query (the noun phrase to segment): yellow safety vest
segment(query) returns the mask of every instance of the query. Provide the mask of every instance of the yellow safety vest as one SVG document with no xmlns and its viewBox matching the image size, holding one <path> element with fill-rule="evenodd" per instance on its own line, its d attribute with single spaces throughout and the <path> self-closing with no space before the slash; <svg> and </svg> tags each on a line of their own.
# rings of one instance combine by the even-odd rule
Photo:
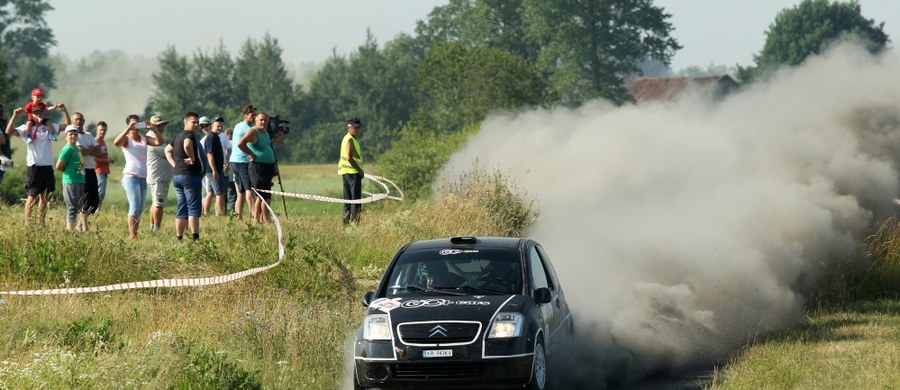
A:
<svg viewBox="0 0 900 390">
<path fill-rule="evenodd" d="M 344 137 L 341 144 L 340 156 L 338 173 L 339 175 L 350 174 L 355 174 L 359 173 L 349 162 L 348 158 L 345 154 L 348 142 L 352 141 L 355 151 L 354 159 L 361 168 L 363 167 L 363 159 L 361 153 L 359 142 L 348 132 Z"/>
</svg>

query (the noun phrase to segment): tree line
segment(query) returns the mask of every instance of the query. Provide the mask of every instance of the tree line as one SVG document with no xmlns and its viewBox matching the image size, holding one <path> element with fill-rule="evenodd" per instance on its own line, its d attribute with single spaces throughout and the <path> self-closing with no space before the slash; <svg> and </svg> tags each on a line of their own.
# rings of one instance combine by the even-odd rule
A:
<svg viewBox="0 0 900 390">
<path fill-rule="evenodd" d="M 168 118 L 177 118 L 189 110 L 225 117 L 230 125 L 240 120 L 240 107 L 247 101 L 289 122 L 290 134 L 275 148 L 281 162 L 318 163 L 335 161 L 345 117 L 361 117 L 367 129 L 364 140 L 367 161 L 376 161 L 392 177 L 424 195 L 432 177 L 446 158 L 490 112 L 534 107 L 577 106 L 599 97 L 619 104 L 631 101 L 623 86 L 630 79 L 642 75 L 641 65 L 650 59 L 666 65 L 681 46 L 672 35 L 671 15 L 651 0 L 452 0 L 433 9 L 425 19 L 418 22 L 414 34 L 401 34 L 381 46 L 371 35 L 350 55 L 329 57 L 306 85 L 300 85 L 290 78 L 281 57 L 282 49 L 276 37 L 248 38 L 233 58 L 224 45 L 186 55 L 170 47 L 158 55 L 159 69 L 153 76 L 154 91 L 144 113 L 158 112 Z M 797 6 L 781 11 L 767 32 L 766 44 L 750 66 L 738 68 L 736 77 L 743 83 L 756 81 L 781 66 L 799 64 L 807 56 L 824 51 L 828 43 L 850 32 L 862 38 L 873 53 L 882 50 L 889 41 L 881 25 L 862 17 L 859 3 L 805 0 Z M 55 42 L 42 14 L 53 7 L 42 0 L 0 0 L 0 18 L 0 102 L 27 101 L 27 93 L 34 85 L 53 88 L 53 71 L 42 60 Z"/>
</svg>

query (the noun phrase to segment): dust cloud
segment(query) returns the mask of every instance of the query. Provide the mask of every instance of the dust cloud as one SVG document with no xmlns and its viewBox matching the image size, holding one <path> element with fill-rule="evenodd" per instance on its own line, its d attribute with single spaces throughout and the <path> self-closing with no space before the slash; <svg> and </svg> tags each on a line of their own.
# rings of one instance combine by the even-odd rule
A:
<svg viewBox="0 0 900 390">
<path fill-rule="evenodd" d="M 56 65 L 57 87 L 49 92 L 48 101 L 65 103 L 70 113 L 79 112 L 84 114 L 89 130 L 93 132 L 93 125 L 102 120 L 109 124 L 108 137 L 112 138 L 125 128 L 125 117 L 130 114 L 144 115 L 145 110 L 154 91 L 152 76 L 159 68 L 159 62 L 155 55 L 141 56 L 128 55 L 120 51 L 96 51 L 76 60 L 59 57 Z"/>
<path fill-rule="evenodd" d="M 482 169 L 500 169 L 534 201 L 541 216 L 528 235 L 542 242 L 554 262 L 575 315 L 580 348 L 568 352 L 570 388 L 589 383 L 595 388 L 599 377 L 626 383 L 648 375 L 680 372 L 696 365 L 719 361 L 765 333 L 797 323 L 803 317 L 804 296 L 835 261 L 859 259 L 858 238 L 875 220 L 895 213 L 900 152 L 900 77 L 900 58 L 895 51 L 876 57 L 846 42 L 796 68 L 783 71 L 767 81 L 746 87 L 718 102 L 697 90 L 674 101 L 617 107 L 598 101 L 576 109 L 541 110 L 493 116 L 447 165 L 442 175 L 448 180 L 471 168 L 475 159 Z"/>
</svg>

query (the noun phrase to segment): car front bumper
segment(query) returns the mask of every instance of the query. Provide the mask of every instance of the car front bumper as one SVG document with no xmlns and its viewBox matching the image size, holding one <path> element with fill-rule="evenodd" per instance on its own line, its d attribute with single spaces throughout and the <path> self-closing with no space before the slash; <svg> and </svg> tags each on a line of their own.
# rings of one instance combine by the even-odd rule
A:
<svg viewBox="0 0 900 390">
<path fill-rule="evenodd" d="M 528 355 L 519 357 L 461 360 L 411 361 L 370 361 L 359 359 L 355 360 L 357 380 L 364 387 L 373 387 L 381 389 L 395 389 L 434 388 L 494 389 L 506 387 L 521 387 L 531 381 L 533 356 Z"/>
</svg>

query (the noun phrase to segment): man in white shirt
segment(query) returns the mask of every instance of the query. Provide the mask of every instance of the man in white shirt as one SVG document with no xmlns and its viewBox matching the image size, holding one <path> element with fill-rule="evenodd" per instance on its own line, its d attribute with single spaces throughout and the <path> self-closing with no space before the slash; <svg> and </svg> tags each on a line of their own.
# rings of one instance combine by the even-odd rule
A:
<svg viewBox="0 0 900 390">
<path fill-rule="evenodd" d="M 160 230 L 163 214 L 163 209 L 168 196 L 169 189 L 173 178 L 174 172 L 173 168 L 169 163 L 165 154 L 165 149 L 167 145 L 167 140 L 160 140 L 160 146 L 148 146 L 147 155 L 147 181 L 151 202 L 150 216 L 151 218 L 151 231 L 156 231 Z M 169 121 L 163 121 L 160 115 L 153 115 L 150 120 L 150 124 L 158 128 L 160 134 L 164 134 L 165 128 Z M 151 138 L 155 138 L 155 133 L 151 131 L 147 133 L 147 137 Z"/>
<path fill-rule="evenodd" d="M 32 132 L 37 132 L 30 142 L 26 142 L 26 187 L 28 194 L 25 205 L 24 216 L 24 224 L 29 225 L 35 201 L 39 201 L 40 207 L 40 223 L 44 225 L 49 194 L 55 190 L 55 179 L 54 168 L 56 161 L 56 157 L 53 153 L 51 141 L 59 131 L 60 124 L 49 121 L 44 121 L 44 109 L 40 107 L 34 107 L 31 112 L 36 124 L 32 126 Z M 26 132 L 27 125 L 23 125 L 13 128 L 17 116 L 26 112 L 20 107 L 15 109 L 7 125 L 5 131 L 8 136 L 17 136 L 24 139 L 29 136 Z M 71 123 L 65 104 L 57 102 L 54 106 L 63 111 L 66 125 Z"/>
<path fill-rule="evenodd" d="M 100 146 L 93 135 L 85 130 L 84 126 L 85 120 L 83 114 L 79 112 L 76 112 L 71 115 L 72 124 L 78 128 L 77 145 L 83 157 L 85 184 L 85 199 L 83 212 L 85 216 L 80 219 L 77 228 L 80 231 L 88 231 L 87 220 L 89 215 L 95 213 L 99 206 L 99 190 L 97 178 L 95 171 L 96 166 L 95 157 L 101 154 Z"/>
</svg>

